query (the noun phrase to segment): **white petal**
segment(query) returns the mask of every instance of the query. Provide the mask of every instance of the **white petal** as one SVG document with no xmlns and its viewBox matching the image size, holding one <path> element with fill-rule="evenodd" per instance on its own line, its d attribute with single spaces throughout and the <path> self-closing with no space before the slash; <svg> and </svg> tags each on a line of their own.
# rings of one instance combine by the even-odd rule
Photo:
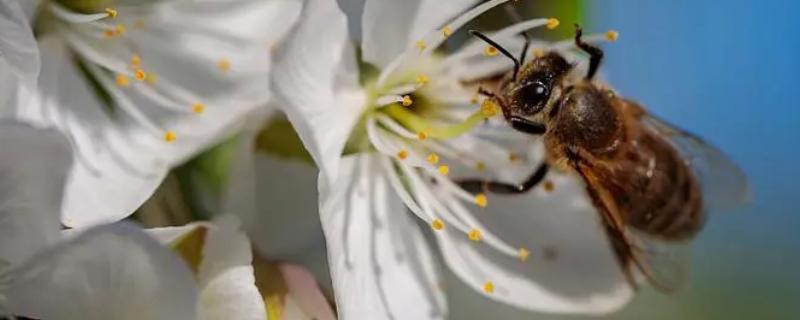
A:
<svg viewBox="0 0 800 320">
<path fill-rule="evenodd" d="M 201 287 L 201 301 L 202 319 L 215 320 L 233 319 L 254 320 L 265 319 L 266 311 L 262 297 L 255 285 L 254 271 L 251 264 L 252 260 L 251 249 L 247 238 L 239 229 L 238 220 L 233 216 L 224 216 L 213 224 L 217 227 L 210 229 L 203 250 L 203 260 L 199 267 L 198 277 Z"/>
<path fill-rule="evenodd" d="M 337 174 L 338 165 L 344 145 L 365 104 L 365 96 L 358 86 L 354 51 L 347 35 L 346 18 L 333 0 L 306 0 L 299 23 L 291 32 L 292 36 L 285 45 L 276 54 L 276 63 L 272 80 L 279 107 L 283 108 L 306 146 L 321 169 L 326 184 L 333 182 Z"/>
<path fill-rule="evenodd" d="M 20 118 L 47 126 L 58 128 L 68 137 L 74 149 L 75 159 L 67 184 L 62 212 L 62 222 L 68 226 L 83 226 L 122 219 L 131 213 L 153 193 L 168 169 L 166 156 L 170 151 L 166 143 L 155 138 L 144 128 L 124 119 L 115 120 L 94 94 L 93 90 L 73 63 L 64 45 L 58 39 L 50 38 L 41 41 L 42 53 L 42 73 L 39 84 L 39 100 L 20 107 L 18 114 Z"/>
<path fill-rule="evenodd" d="M 196 319 L 197 292 L 191 272 L 178 257 L 134 226 L 121 223 L 93 228 L 68 241 L 55 246 L 36 256 L 17 273 L 9 289 L 9 309 L 16 314 L 41 319 L 132 319 Z"/>
<path fill-rule="evenodd" d="M 265 319 L 266 312 L 263 300 L 255 284 L 251 250 L 247 237 L 239 229 L 239 221 L 235 216 L 223 215 L 212 223 L 199 223 L 178 227 L 148 229 L 147 232 L 152 235 L 165 245 L 172 244 L 178 239 L 199 228 L 206 228 L 202 241 L 201 258 L 196 277 L 200 290 L 200 319 L 233 319 L 256 320 Z"/>
<path fill-rule="evenodd" d="M 15 265 L 23 262 L 35 252 L 56 241 L 60 227 L 59 215 L 65 181 L 71 161 L 71 151 L 65 138 L 55 130 L 36 129 L 28 125 L 3 119 L 0 123 L 0 159 L 0 271 L 4 263 Z"/>
<path fill-rule="evenodd" d="M 470 241 L 461 233 L 447 232 L 439 240 L 446 261 L 451 269 L 473 289 L 483 293 L 485 283 L 489 281 L 494 285 L 494 292 L 486 295 L 490 298 L 522 308 L 541 312 L 601 314 L 613 312 L 626 304 L 634 294 L 622 274 L 599 223 L 596 211 L 586 199 L 581 182 L 572 177 L 551 173 L 547 177 L 554 182 L 555 191 L 548 193 L 539 188 L 525 195 L 513 196 L 489 196 L 489 205 L 486 212 L 476 214 L 486 228 L 507 242 L 527 248 L 530 252 L 530 259 L 525 262 L 506 256 L 481 244 Z M 543 250 L 554 250 L 555 258 L 548 259 Z"/>
<path fill-rule="evenodd" d="M 0 70 L 5 69 L 7 65 L 19 78 L 28 83 L 34 83 L 40 68 L 38 48 L 34 39 L 32 29 L 25 14 L 15 0 L 0 0 Z"/>
<path fill-rule="evenodd" d="M 447 21 L 476 2 L 475 0 L 406 0 L 402 1 L 390 0 L 366 0 L 362 20 L 362 41 L 363 59 L 379 67 L 384 67 L 402 52 L 429 32 L 438 28 L 442 28 Z"/>
<path fill-rule="evenodd" d="M 342 162 L 341 177 L 334 189 L 342 195 L 323 194 L 321 198 L 321 218 L 327 241 L 330 268 L 340 319 L 442 319 L 447 317 L 435 262 L 427 243 L 401 201 L 395 196 L 382 172 L 376 154 L 345 157 Z"/>
</svg>

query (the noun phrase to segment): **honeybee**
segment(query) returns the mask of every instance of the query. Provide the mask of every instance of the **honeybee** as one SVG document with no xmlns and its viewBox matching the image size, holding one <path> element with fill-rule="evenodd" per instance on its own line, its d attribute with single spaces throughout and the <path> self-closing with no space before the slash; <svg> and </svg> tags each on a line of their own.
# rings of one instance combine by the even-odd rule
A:
<svg viewBox="0 0 800 320">
<path fill-rule="evenodd" d="M 528 191 L 544 180 L 550 167 L 573 173 L 582 178 L 587 193 L 600 215 L 603 228 L 625 276 L 632 286 L 637 287 L 637 269 L 653 287 L 669 292 L 678 288 L 684 277 L 682 257 L 674 249 L 694 238 L 703 227 L 707 212 L 730 209 L 749 201 L 749 188 L 743 172 L 720 151 L 697 137 L 649 114 L 642 105 L 618 95 L 611 89 L 593 79 L 602 61 L 603 52 L 599 47 L 583 42 L 581 26 L 576 25 L 575 46 L 590 56 L 587 74 L 576 75 L 578 69 L 559 53 L 552 50 L 522 65 L 528 42 L 519 59 L 480 32 L 469 31 L 514 61 L 515 68 L 504 76 L 495 90 L 479 90 L 482 94 L 501 107 L 504 118 L 514 130 L 543 137 L 546 153 L 545 161 L 525 180 L 518 184 L 472 179 L 459 181 L 465 190 L 510 194 L 516 194 Z"/>
</svg>

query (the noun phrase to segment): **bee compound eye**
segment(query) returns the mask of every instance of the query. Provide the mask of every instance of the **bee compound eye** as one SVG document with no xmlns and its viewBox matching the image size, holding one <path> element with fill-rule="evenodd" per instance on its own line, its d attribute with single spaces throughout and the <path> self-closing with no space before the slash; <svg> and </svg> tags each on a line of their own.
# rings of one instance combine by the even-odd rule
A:
<svg viewBox="0 0 800 320">
<path fill-rule="evenodd" d="M 534 113 L 541 110 L 548 99 L 550 94 L 550 87 L 540 81 L 534 81 L 536 82 L 531 82 L 522 87 L 520 93 L 519 100 L 525 110 L 530 113 Z"/>
</svg>

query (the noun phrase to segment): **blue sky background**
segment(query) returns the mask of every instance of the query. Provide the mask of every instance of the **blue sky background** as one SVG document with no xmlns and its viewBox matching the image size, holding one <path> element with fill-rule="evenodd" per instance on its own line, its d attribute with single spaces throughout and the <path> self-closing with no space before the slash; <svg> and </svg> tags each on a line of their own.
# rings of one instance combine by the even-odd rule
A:
<svg viewBox="0 0 800 320">
<path fill-rule="evenodd" d="M 613 28 L 621 32 L 619 43 L 605 45 L 607 59 L 603 69 L 609 81 L 625 95 L 644 103 L 655 113 L 705 138 L 728 153 L 744 170 L 750 179 L 755 195 L 753 205 L 736 213 L 713 215 L 693 250 L 693 277 L 690 286 L 682 294 L 666 297 L 653 293 L 645 293 L 615 318 L 714 319 L 799 318 L 800 304 L 800 175 L 798 141 L 800 137 L 800 33 L 800 1 L 620 1 L 588 2 L 589 26 L 598 31 Z"/>
</svg>

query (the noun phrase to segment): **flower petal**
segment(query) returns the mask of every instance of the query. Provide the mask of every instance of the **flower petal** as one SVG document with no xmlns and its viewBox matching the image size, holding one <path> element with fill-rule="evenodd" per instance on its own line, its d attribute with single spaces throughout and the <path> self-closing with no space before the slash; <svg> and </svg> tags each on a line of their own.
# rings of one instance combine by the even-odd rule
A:
<svg viewBox="0 0 800 320">
<path fill-rule="evenodd" d="M 196 319 L 197 291 L 191 273 L 178 257 L 132 225 L 121 223 L 93 228 L 71 239 L 38 254 L 16 273 L 12 274 L 13 278 L 9 288 L 8 302 L 9 310 L 16 314 L 42 319 Z"/>
<path fill-rule="evenodd" d="M 0 70 L 5 69 L 6 65 L 17 76 L 25 82 L 30 83 L 35 83 L 35 80 L 38 75 L 40 66 L 38 49 L 34 39 L 32 29 L 25 14 L 20 7 L 16 0 L 0 0 Z"/>
<path fill-rule="evenodd" d="M 326 185 L 335 181 L 343 148 L 365 104 L 365 94 L 358 86 L 354 49 L 348 39 L 347 24 L 345 16 L 334 1 L 324 0 L 305 0 L 300 20 L 291 33 L 293 35 L 288 41 L 275 55 L 276 63 L 272 80 L 278 106 L 284 109 L 308 150 L 321 169 Z"/>
<path fill-rule="evenodd" d="M 301 266 L 288 264 L 280 264 L 278 267 L 286 283 L 291 300 L 290 302 L 296 305 L 295 309 L 287 308 L 297 313 L 286 312 L 286 319 L 331 320 L 336 319 L 328 302 L 325 298 L 312 275 Z"/>
<path fill-rule="evenodd" d="M 551 173 L 547 176 L 553 183 L 555 189 L 550 193 L 539 188 L 523 196 L 489 196 L 489 206 L 486 213 L 480 213 L 475 215 L 487 229 L 510 244 L 516 244 L 530 251 L 530 258 L 525 262 L 504 255 L 481 244 L 470 241 L 462 234 L 455 232 L 446 232 L 444 236 L 438 238 L 447 264 L 460 278 L 477 291 L 484 292 L 486 283 L 491 281 L 495 292 L 484 294 L 490 298 L 525 309 L 543 312 L 601 314 L 613 312 L 623 306 L 632 298 L 633 292 L 625 279 L 597 220 L 597 214 L 585 195 L 582 184 L 574 177 Z"/>
<path fill-rule="evenodd" d="M 247 238 L 239 229 L 239 221 L 235 216 L 222 215 L 212 223 L 199 223 L 178 227 L 148 229 L 147 232 L 165 244 L 175 245 L 189 265 L 197 272 L 196 277 L 200 290 L 200 319 L 233 319 L 256 320 L 265 319 L 266 313 L 264 303 L 255 283 L 251 249 Z M 188 242 L 197 245 L 179 245 Z"/>
<path fill-rule="evenodd" d="M 115 120 L 93 91 L 78 69 L 72 62 L 72 57 L 62 42 L 54 38 L 40 40 L 42 59 L 42 72 L 39 83 L 39 96 L 30 103 L 20 107 L 17 111 L 19 118 L 46 126 L 58 128 L 71 142 L 75 155 L 75 159 L 65 191 L 64 203 L 62 207 L 62 222 L 68 226 L 83 226 L 122 219 L 131 213 L 153 193 L 168 169 L 166 155 L 170 151 L 163 142 L 149 137 L 145 129 L 123 119 Z"/>
<path fill-rule="evenodd" d="M 327 241 L 330 268 L 340 319 L 441 319 L 446 317 L 446 309 L 435 262 L 427 243 L 401 201 L 394 194 L 380 168 L 377 154 L 358 155 L 343 158 L 340 179 L 334 189 L 338 194 L 321 194 L 321 218 Z"/>
<path fill-rule="evenodd" d="M 364 60 L 380 67 L 384 67 L 402 52 L 430 31 L 443 27 L 448 20 L 477 2 L 473 0 L 406 0 L 402 1 L 388 0 L 366 0 L 365 2 L 361 28 L 362 32 L 361 46 Z"/>
<path fill-rule="evenodd" d="M 0 270 L 4 264 L 16 265 L 23 262 L 35 252 L 56 241 L 60 227 L 59 216 L 65 181 L 72 157 L 69 145 L 65 138 L 55 130 L 37 129 L 28 125 L 3 119 L 0 123 L 0 159 Z"/>
</svg>

